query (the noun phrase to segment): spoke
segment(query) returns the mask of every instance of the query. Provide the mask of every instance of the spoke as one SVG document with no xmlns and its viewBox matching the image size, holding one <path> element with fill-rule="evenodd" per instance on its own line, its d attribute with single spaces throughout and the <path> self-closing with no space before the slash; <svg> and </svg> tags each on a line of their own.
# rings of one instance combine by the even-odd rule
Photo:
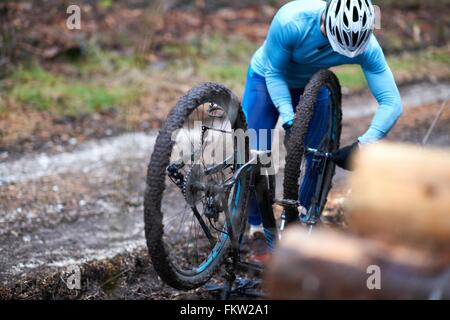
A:
<svg viewBox="0 0 450 320">
<path fill-rule="evenodd" d="M 200 119 L 199 114 L 199 108 L 196 108 L 197 118 Z"/>
<path fill-rule="evenodd" d="M 180 233 L 181 227 L 184 223 L 186 215 L 186 210 L 188 207 L 188 206 L 186 203 L 185 206 L 183 210 L 182 223 L 181 222 L 178 228 L 177 232 L 178 236 Z"/>
<path fill-rule="evenodd" d="M 195 217 L 196 216 L 192 215 L 192 218 L 189 225 L 189 236 L 187 244 L 188 244 L 188 250 L 190 246 L 193 242 L 193 239 L 195 235 L 194 234 L 193 226 L 195 222 Z M 187 252 L 189 255 L 189 250 Z M 190 252 L 191 254 L 193 253 L 191 252 Z"/>
<path fill-rule="evenodd" d="M 189 135 L 184 128 L 182 130 L 185 134 L 189 141 L 189 144 L 190 142 L 192 148 L 192 152 L 196 151 L 195 150 L 195 147 L 190 137 L 190 120 L 188 117 L 187 122 L 188 129 Z"/>
<path fill-rule="evenodd" d="M 203 103 L 202 108 L 202 114 L 201 112 L 202 116 L 202 123 L 204 123 L 204 118 L 205 108 Z"/>
<path fill-rule="evenodd" d="M 179 216 L 183 211 L 184 213 L 185 209 L 183 209 L 176 214 L 174 214 L 164 220 L 164 224 L 166 225 L 170 225 L 168 224 L 173 221 L 177 218 L 181 218 Z M 183 220 L 182 222 L 184 222 Z M 181 223 L 180 225 L 182 225 Z"/>
<path fill-rule="evenodd" d="M 233 127 L 226 116 L 220 117 L 209 116 L 207 104 L 201 104 L 190 115 L 184 125 L 183 129 L 184 133 L 179 135 L 174 144 L 172 155 L 174 164 L 183 161 L 185 165 L 176 171 L 185 177 L 182 186 L 187 183 L 195 187 L 195 180 L 185 180 L 191 170 L 196 167 L 189 161 L 195 160 L 203 182 L 211 185 L 211 192 L 223 196 L 221 204 L 227 207 L 220 211 L 218 219 L 209 218 L 202 213 L 206 208 L 206 200 L 207 196 L 205 190 L 192 190 L 193 203 L 187 203 L 184 195 L 180 193 L 180 187 L 168 176 L 171 182 L 166 182 L 166 191 L 168 195 L 164 209 L 165 215 L 163 220 L 164 226 L 164 241 L 173 252 L 171 258 L 176 265 L 188 272 L 197 272 L 196 265 L 200 264 L 212 251 L 219 241 L 224 241 L 223 235 L 228 233 L 227 221 L 231 219 L 229 209 L 234 203 L 229 204 L 229 200 L 231 188 L 223 192 L 215 188 L 222 186 L 226 183 L 231 184 L 233 180 L 235 149 L 230 154 L 228 146 L 233 147 L 233 142 L 230 135 Z M 187 154 L 183 151 L 190 145 L 192 149 Z M 198 130 L 198 126 L 194 121 L 200 121 L 202 130 Z M 200 144 L 198 142 L 199 134 L 202 134 Z M 221 149 L 222 143 L 227 149 Z"/>
<path fill-rule="evenodd" d="M 213 241 L 215 240 L 206 224 L 195 206 L 193 206 L 192 209 L 194 213 L 195 216 L 199 222 L 199 223 L 208 239 L 211 245 L 213 246 L 215 242 Z"/>
<path fill-rule="evenodd" d="M 222 124 L 222 127 L 220 128 L 217 128 L 205 126 L 208 130 L 215 131 L 228 134 L 233 134 L 233 132 L 231 131 L 225 130 L 221 128 L 223 127 L 225 123 L 224 121 Z"/>
<path fill-rule="evenodd" d="M 195 253 L 195 263 L 197 266 L 199 261 L 198 248 L 198 244 L 197 229 L 197 225 L 194 219 L 194 227 L 193 225 L 194 233 L 195 243 L 194 247 Z"/>
</svg>

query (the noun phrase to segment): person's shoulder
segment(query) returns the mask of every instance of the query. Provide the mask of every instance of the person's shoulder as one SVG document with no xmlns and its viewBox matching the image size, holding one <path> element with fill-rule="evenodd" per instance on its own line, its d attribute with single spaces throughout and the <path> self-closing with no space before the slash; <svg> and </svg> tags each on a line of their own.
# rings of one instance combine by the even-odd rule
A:
<svg viewBox="0 0 450 320">
<path fill-rule="evenodd" d="M 376 34 L 372 34 L 369 40 L 369 42 L 366 49 L 364 53 L 371 54 L 375 53 L 379 53 L 383 51 L 381 46 L 378 41 L 375 35 Z"/>
<path fill-rule="evenodd" d="M 318 12 L 319 12 L 325 8 L 325 2 L 321 0 L 297 0 L 289 2 L 281 7 L 276 14 L 275 18 L 281 25 L 285 25 L 297 22 L 297 23 L 302 22 L 306 19 L 311 18 L 317 17 Z"/>
<path fill-rule="evenodd" d="M 373 33 L 366 48 L 361 56 L 361 64 L 367 68 L 372 69 L 385 69 L 385 59 L 384 55 L 383 50 L 376 37 Z"/>
<path fill-rule="evenodd" d="M 376 34 L 372 34 L 370 37 L 369 42 L 367 45 L 367 46 L 362 55 L 364 58 L 369 59 L 372 57 L 383 55 L 383 49 L 378 41 L 376 36 L 374 35 Z"/>
</svg>

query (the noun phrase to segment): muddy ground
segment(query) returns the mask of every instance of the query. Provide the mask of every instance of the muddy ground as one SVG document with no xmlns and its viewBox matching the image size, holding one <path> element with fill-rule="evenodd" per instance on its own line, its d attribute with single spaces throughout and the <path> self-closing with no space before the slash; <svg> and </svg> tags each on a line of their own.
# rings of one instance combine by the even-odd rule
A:
<svg viewBox="0 0 450 320">
<path fill-rule="evenodd" d="M 163 284 L 153 270 L 146 250 L 143 231 L 142 204 L 146 170 L 157 132 L 150 130 L 145 133 L 129 133 L 101 139 L 92 139 L 68 148 L 39 149 L 27 154 L 16 153 L 13 158 L 6 155 L 0 164 L 0 276 L 0 298 L 37 299 L 105 299 L 114 298 L 137 299 L 202 299 L 215 297 L 202 288 L 188 293 L 175 290 Z M 401 88 L 406 111 L 387 139 L 411 143 L 421 143 L 443 100 L 449 99 L 450 83 L 435 84 L 424 83 Z M 342 144 L 352 143 L 368 127 L 376 104 L 368 93 L 344 98 L 344 126 Z M 429 145 L 450 148 L 450 106 L 447 106 L 430 137 Z M 347 174 L 339 169 L 335 181 L 335 186 L 331 193 L 327 215 L 332 221 L 334 216 L 342 213 L 341 202 L 346 192 L 345 183 Z M 69 290 L 64 281 L 66 268 L 75 265 L 81 268 L 81 290 Z M 281 173 L 278 178 L 280 186 L 282 177 Z M 212 282 L 221 280 L 219 275 Z"/>
</svg>

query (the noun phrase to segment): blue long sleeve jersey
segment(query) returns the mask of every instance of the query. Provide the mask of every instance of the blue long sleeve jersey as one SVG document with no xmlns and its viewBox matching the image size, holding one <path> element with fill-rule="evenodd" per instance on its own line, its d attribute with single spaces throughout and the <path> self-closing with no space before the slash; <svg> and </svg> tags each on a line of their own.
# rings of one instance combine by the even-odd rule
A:
<svg viewBox="0 0 450 320">
<path fill-rule="evenodd" d="M 324 12 L 326 5 L 324 1 L 316 0 L 300 0 L 287 3 L 277 12 L 270 26 L 266 40 L 253 56 L 251 64 L 252 69 L 258 74 L 265 77 L 268 90 L 273 102 L 279 111 L 284 123 L 294 119 L 294 115 L 289 88 L 303 88 L 314 73 L 322 69 L 345 64 L 357 64 L 361 66 L 370 89 L 379 104 L 378 109 L 367 132 L 358 139 L 363 144 L 375 142 L 383 138 L 395 124 L 402 111 L 401 98 L 392 73 L 385 59 L 382 49 L 373 34 L 370 43 L 362 54 L 354 58 L 350 58 L 333 51 L 328 39 L 320 32 L 321 17 Z"/>
</svg>

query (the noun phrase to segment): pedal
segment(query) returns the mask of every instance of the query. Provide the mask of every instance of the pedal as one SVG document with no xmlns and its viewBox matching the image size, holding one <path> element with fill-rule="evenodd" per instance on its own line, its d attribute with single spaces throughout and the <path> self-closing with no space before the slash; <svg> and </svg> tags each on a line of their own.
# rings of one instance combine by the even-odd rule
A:
<svg viewBox="0 0 450 320">
<path fill-rule="evenodd" d="M 286 208 L 298 208 L 300 205 L 298 201 L 297 200 L 283 199 L 275 199 L 275 202 L 276 204 Z"/>
</svg>

